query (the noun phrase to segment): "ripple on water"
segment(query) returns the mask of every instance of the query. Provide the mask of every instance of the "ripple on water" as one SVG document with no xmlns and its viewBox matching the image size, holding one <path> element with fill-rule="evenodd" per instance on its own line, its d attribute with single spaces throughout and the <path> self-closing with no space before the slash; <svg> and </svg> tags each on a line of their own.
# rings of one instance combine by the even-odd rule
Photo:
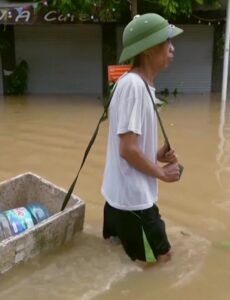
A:
<svg viewBox="0 0 230 300">
<path fill-rule="evenodd" d="M 170 278 L 171 286 L 173 288 L 188 284 L 198 276 L 205 259 L 208 250 L 210 246 L 210 241 L 205 238 L 194 233 L 190 231 L 186 228 L 178 226 L 168 226 L 168 234 L 170 238 L 172 246 L 173 252 L 173 259 L 168 263 L 162 266 L 162 271 L 167 273 Z"/>
<path fill-rule="evenodd" d="M 51 300 L 64 299 L 74 299 L 89 300 L 109 289 L 113 283 L 121 279 L 130 272 L 142 270 L 124 256 L 123 252 L 119 246 L 114 246 L 95 236 L 83 233 L 72 244 L 61 249 L 56 252 L 36 258 L 6 275 L 5 280 L 0 287 L 1 300 L 14 300 L 17 294 L 17 300 L 32 299 L 36 289 L 36 299 L 47 299 Z"/>
<path fill-rule="evenodd" d="M 17 295 L 17 300 L 32 299 L 35 290 L 37 300 L 43 299 L 56 300 L 60 299 L 73 300 L 79 299 L 84 300 L 90 300 L 110 289 L 113 284 L 121 280 L 131 272 L 139 272 L 144 270 L 128 258 L 120 246 L 109 243 L 94 234 L 83 232 L 72 243 L 56 251 L 36 258 L 3 276 L 0 288 L 1 300 L 15 300 L 15 295 Z M 156 275 L 156 282 L 159 282 L 159 278 L 163 278 L 165 283 L 172 288 L 180 287 L 189 284 L 199 276 L 203 264 L 210 245 L 209 241 L 203 237 L 197 235 L 183 227 L 170 225 L 168 228 L 168 232 L 174 253 L 173 258 L 170 262 L 152 269 L 150 277 L 152 281 Z M 146 278 L 147 274 L 142 274 Z M 87 231 L 92 232 L 90 228 Z"/>
</svg>

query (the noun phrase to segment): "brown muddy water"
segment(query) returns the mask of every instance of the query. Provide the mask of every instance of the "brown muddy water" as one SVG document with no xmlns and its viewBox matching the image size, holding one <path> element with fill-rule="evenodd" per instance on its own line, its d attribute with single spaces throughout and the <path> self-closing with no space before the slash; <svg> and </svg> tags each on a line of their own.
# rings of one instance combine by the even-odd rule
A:
<svg viewBox="0 0 230 300">
<path fill-rule="evenodd" d="M 38 257 L 0 277 L 0 300 L 51 300 L 58 299 L 79 300 L 129 299 L 138 300 L 158 299 L 185 300 L 206 299 L 230 300 L 230 248 L 222 246 L 222 241 L 230 240 L 230 104 L 220 106 L 220 95 L 204 96 L 198 95 L 188 96 L 180 95 L 175 99 L 170 99 L 170 104 L 160 112 L 170 139 L 185 169 L 181 181 L 175 184 L 159 183 L 160 200 L 158 204 L 167 225 L 168 233 L 174 252 L 173 260 L 164 265 L 145 269 L 128 259 L 119 245 L 110 244 L 101 238 L 103 200 L 100 192 L 105 156 L 107 129 L 107 122 L 103 123 L 98 137 L 79 179 L 75 192 L 86 201 L 86 216 L 84 230 L 72 243 L 52 252 Z M 83 97 L 43 97 L 9 98 L 0 98 L 0 181 L 7 179 L 24 172 L 31 171 L 67 189 L 75 176 L 87 144 L 102 111 L 100 100 Z"/>
</svg>

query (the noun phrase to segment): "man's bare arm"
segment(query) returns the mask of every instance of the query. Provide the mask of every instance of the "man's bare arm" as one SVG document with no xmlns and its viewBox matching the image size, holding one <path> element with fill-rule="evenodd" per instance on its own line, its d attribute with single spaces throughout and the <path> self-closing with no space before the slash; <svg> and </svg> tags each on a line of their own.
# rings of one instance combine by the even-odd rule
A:
<svg viewBox="0 0 230 300">
<path fill-rule="evenodd" d="M 179 170 L 178 163 L 168 164 L 162 167 L 148 159 L 145 154 L 140 150 L 138 143 L 138 135 L 132 132 L 130 132 L 123 134 L 119 135 L 120 139 L 120 156 L 128 162 L 132 166 L 139 171 L 147 175 L 152 177 L 156 177 L 161 180 L 167 182 L 173 182 L 179 180 Z"/>
</svg>

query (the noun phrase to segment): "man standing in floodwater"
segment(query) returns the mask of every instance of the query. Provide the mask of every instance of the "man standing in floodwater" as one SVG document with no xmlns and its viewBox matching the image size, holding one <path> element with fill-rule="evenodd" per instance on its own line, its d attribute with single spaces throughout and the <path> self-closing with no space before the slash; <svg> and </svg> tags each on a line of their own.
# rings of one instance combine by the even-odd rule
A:
<svg viewBox="0 0 230 300">
<path fill-rule="evenodd" d="M 171 42 L 172 38 L 182 33 L 181 29 L 169 24 L 167 20 L 157 14 L 149 13 L 141 16 L 137 15 L 126 27 L 123 33 L 123 49 L 120 59 L 121 63 L 133 60 L 132 68 L 129 72 L 120 77 L 116 85 L 109 109 L 109 131 L 106 162 L 102 187 L 102 193 L 106 201 L 104 208 L 104 216 L 103 235 L 105 239 L 118 236 L 127 254 L 132 260 L 139 260 L 147 262 L 160 262 L 169 260 L 171 256 L 170 246 L 165 229 L 165 224 L 160 215 L 156 203 L 158 199 L 157 179 L 167 182 L 177 182 L 180 177 L 180 170 L 178 161 L 174 150 L 169 149 L 166 142 L 159 150 L 157 146 L 157 118 L 152 101 L 146 87 L 145 82 L 147 83 L 154 100 L 155 94 L 154 82 L 157 75 L 160 71 L 166 68 L 173 59 L 175 50 Z M 158 162 L 165 163 L 160 166 Z"/>
</svg>

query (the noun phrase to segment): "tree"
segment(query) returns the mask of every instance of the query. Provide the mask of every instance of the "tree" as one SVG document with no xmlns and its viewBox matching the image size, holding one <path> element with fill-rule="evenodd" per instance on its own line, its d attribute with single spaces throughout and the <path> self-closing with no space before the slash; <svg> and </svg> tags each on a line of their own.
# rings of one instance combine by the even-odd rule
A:
<svg viewBox="0 0 230 300">
<path fill-rule="evenodd" d="M 130 18 L 129 1 L 125 0 L 34 0 L 32 1 L 38 4 L 38 9 L 43 11 L 52 9 L 56 9 L 61 13 L 65 15 L 69 14 L 76 15 L 80 21 L 84 21 L 107 22 L 111 22 L 120 21 L 124 19 Z"/>
<path fill-rule="evenodd" d="M 221 6 L 220 1 L 221 0 L 144 0 L 143 3 L 149 3 L 149 4 L 154 6 L 157 10 L 162 11 L 165 17 L 174 17 L 182 15 L 187 15 L 191 14 L 194 8 L 195 7 L 202 6 L 202 5 L 219 8 Z"/>
<path fill-rule="evenodd" d="M 112 22 L 129 20 L 132 16 L 138 13 L 144 13 L 153 10 L 162 14 L 169 19 L 178 16 L 191 14 L 194 7 L 201 5 L 207 5 L 211 7 L 220 7 L 220 0 L 32 0 L 38 4 L 40 9 L 44 10 L 47 9 L 56 9 L 61 12 L 59 13 L 66 14 L 70 13 L 79 16 L 83 16 L 82 20 L 90 21 Z"/>
</svg>

